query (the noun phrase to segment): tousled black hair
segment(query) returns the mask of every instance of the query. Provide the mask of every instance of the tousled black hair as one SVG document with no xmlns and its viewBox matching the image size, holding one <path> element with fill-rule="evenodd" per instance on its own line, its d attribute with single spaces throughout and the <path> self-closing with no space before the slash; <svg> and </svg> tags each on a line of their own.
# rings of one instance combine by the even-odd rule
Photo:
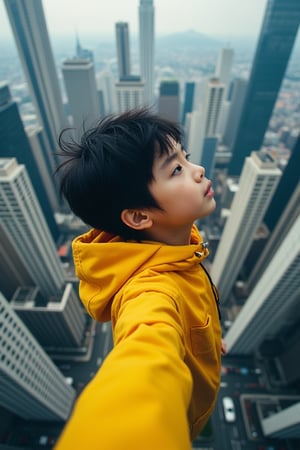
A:
<svg viewBox="0 0 300 450">
<path fill-rule="evenodd" d="M 142 233 L 126 226 L 121 219 L 121 212 L 127 208 L 161 208 L 150 193 L 148 187 L 153 178 L 152 168 L 156 152 L 161 155 L 170 151 L 172 141 L 181 142 L 182 133 L 179 125 L 159 116 L 144 108 L 130 111 L 117 115 L 111 115 L 104 118 L 94 127 L 84 132 L 79 143 L 72 140 L 68 142 L 64 139 L 67 129 L 62 131 L 59 138 L 60 156 L 64 157 L 63 161 L 58 167 L 56 172 L 60 172 L 60 193 L 67 201 L 72 211 L 87 224 L 95 228 L 119 235 L 126 239 L 142 239 Z"/>
</svg>

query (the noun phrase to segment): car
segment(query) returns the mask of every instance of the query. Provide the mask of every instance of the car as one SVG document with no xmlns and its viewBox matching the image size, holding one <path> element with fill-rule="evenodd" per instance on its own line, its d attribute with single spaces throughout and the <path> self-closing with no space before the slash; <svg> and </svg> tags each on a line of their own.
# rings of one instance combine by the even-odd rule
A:
<svg viewBox="0 0 300 450">
<path fill-rule="evenodd" d="M 233 322 L 230 320 L 225 320 L 223 324 L 225 329 L 227 330 L 228 329 L 232 326 Z"/>
<path fill-rule="evenodd" d="M 72 386 L 74 381 L 73 377 L 65 377 L 65 381 L 67 385 L 68 384 L 70 386 Z"/>
<path fill-rule="evenodd" d="M 222 398 L 222 400 L 223 408 L 225 420 L 230 423 L 235 422 L 236 418 L 235 409 L 234 403 L 232 398 L 228 396 L 226 396 Z"/>
<path fill-rule="evenodd" d="M 39 445 L 43 446 L 47 445 L 48 439 L 49 438 L 45 435 L 41 435 L 39 439 Z"/>
</svg>

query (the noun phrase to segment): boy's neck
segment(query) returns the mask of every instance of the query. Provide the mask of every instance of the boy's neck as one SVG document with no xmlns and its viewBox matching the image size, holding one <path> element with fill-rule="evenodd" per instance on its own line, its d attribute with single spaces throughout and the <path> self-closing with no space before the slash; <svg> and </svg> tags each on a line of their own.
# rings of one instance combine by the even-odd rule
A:
<svg viewBox="0 0 300 450">
<path fill-rule="evenodd" d="M 148 240 L 160 242 L 169 245 L 175 246 L 188 245 L 190 244 L 191 232 L 192 226 L 179 229 L 178 228 L 174 229 L 151 229 L 151 231 L 147 233 L 148 235 Z"/>
</svg>

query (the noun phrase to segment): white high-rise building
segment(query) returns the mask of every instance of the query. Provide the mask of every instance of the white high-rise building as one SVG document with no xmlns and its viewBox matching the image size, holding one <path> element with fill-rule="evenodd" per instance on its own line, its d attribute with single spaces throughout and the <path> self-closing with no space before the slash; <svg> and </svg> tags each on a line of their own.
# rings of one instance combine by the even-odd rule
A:
<svg viewBox="0 0 300 450">
<path fill-rule="evenodd" d="M 217 127 L 220 115 L 222 103 L 223 103 L 225 86 L 220 80 L 215 78 L 211 78 L 208 82 L 206 88 L 204 100 L 202 108 L 203 108 L 204 121 L 203 125 L 204 137 L 209 137 L 216 136 L 217 132 Z"/>
<path fill-rule="evenodd" d="M 218 78 L 221 82 L 225 84 L 226 89 L 228 88 L 230 81 L 233 62 L 234 52 L 235 51 L 231 48 L 222 48 L 219 53 L 219 54 L 215 71 L 215 77 Z"/>
<path fill-rule="evenodd" d="M 277 244 L 287 232 L 293 224 L 296 219 L 300 213 L 300 180 L 297 186 L 289 200 L 288 200 L 285 208 L 276 226 L 266 244 L 259 258 L 256 262 L 248 278 L 247 283 L 248 291 L 250 292 L 256 284 L 266 267 L 277 251 Z"/>
<path fill-rule="evenodd" d="M 24 1 L 14 0 L 5 0 L 5 4 L 23 68 L 30 92 L 31 97 L 35 107 L 39 123 L 44 129 L 48 139 L 52 151 L 57 148 L 57 138 L 62 128 L 66 126 L 67 121 L 64 115 L 63 105 L 59 85 L 54 59 L 51 47 L 41 0 L 28 0 Z"/>
<path fill-rule="evenodd" d="M 192 111 L 196 111 L 201 109 L 201 105 L 203 104 L 204 99 L 207 88 L 208 79 L 207 77 L 199 81 L 195 82 L 195 87 L 194 91 L 193 102 Z"/>
<path fill-rule="evenodd" d="M 39 289 L 36 287 L 32 288 L 22 287 L 18 288 L 11 301 L 11 305 L 21 319 L 38 341 L 44 348 L 62 347 L 67 348 L 80 346 L 85 326 L 86 318 L 84 310 L 78 297 L 73 288 L 71 283 L 67 283 L 63 292 L 56 296 L 41 302 L 39 298 Z"/>
<path fill-rule="evenodd" d="M 219 54 L 215 71 L 215 77 L 219 79 L 224 85 L 224 90 L 223 101 L 221 107 L 219 122 L 217 131 L 219 135 L 223 136 L 228 118 L 229 113 L 230 109 L 230 103 L 227 98 L 231 79 L 233 60 L 234 54 L 234 50 L 230 48 L 222 48 L 219 53 Z"/>
<path fill-rule="evenodd" d="M 154 95 L 154 49 L 155 47 L 154 42 L 155 38 L 154 23 L 154 7 L 153 0 L 140 0 L 139 9 L 139 40 L 140 62 L 140 70 L 142 78 L 145 83 L 145 104 L 152 106 Z"/>
<path fill-rule="evenodd" d="M 65 273 L 60 262 L 55 245 L 53 240 L 24 165 L 18 164 L 16 158 L 0 158 L 0 223 L 10 240 L 12 246 L 23 262 L 35 283 L 40 289 L 45 298 L 55 294 L 63 287 L 65 278 Z"/>
<path fill-rule="evenodd" d="M 14 293 L 17 286 L 32 286 L 34 283 L 32 278 L 25 264 L 19 255 L 13 244 L 10 240 L 9 236 L 4 229 L 0 220 L 0 266 L 1 282 L 0 289 L 3 295 L 9 300 L 10 300 Z"/>
<path fill-rule="evenodd" d="M 135 76 L 132 76 L 125 78 L 121 81 L 116 83 L 116 91 L 118 103 L 118 112 L 121 113 L 128 111 L 128 110 L 140 107 L 144 105 L 145 97 L 145 85 L 143 81 L 139 77 Z"/>
<path fill-rule="evenodd" d="M 199 164 L 201 159 L 202 154 L 203 142 L 203 133 L 202 129 L 203 117 L 203 113 L 196 109 L 187 115 L 186 127 L 186 131 L 187 139 L 186 139 L 188 151 L 191 155 L 191 161 L 196 164 Z"/>
<path fill-rule="evenodd" d="M 277 243 L 277 250 L 269 264 L 263 272 L 260 278 L 239 314 L 225 336 L 225 340 L 227 345 L 228 353 L 233 354 L 251 354 L 258 349 L 261 343 L 266 339 L 271 339 L 277 336 L 282 330 L 288 326 L 293 318 L 298 314 L 299 306 L 299 285 L 300 263 L 300 216 L 299 214 L 293 225 L 286 235 L 282 235 L 280 240 Z"/>
<path fill-rule="evenodd" d="M 82 132 L 83 124 L 87 127 L 95 125 L 100 118 L 100 108 L 93 62 L 89 59 L 82 59 L 75 58 L 65 60 L 62 66 L 62 70 L 70 109 L 73 120 L 73 127 Z"/>
<path fill-rule="evenodd" d="M 240 78 L 235 78 L 232 83 L 230 104 L 226 125 L 222 134 L 223 136 L 223 143 L 230 148 L 234 141 L 238 128 L 242 110 L 245 98 L 247 86 L 247 80 Z"/>
<path fill-rule="evenodd" d="M 196 135 L 196 139 L 192 136 L 189 135 L 188 139 L 189 143 L 189 151 L 191 154 L 191 161 L 197 164 L 201 163 L 204 137 L 217 137 L 219 119 L 224 96 L 225 85 L 215 78 L 213 78 L 206 81 L 206 85 L 203 94 L 202 102 L 199 106 L 198 110 L 193 111 L 190 115 L 196 114 L 196 122 L 201 117 L 198 127 L 194 128 Z M 195 141 L 195 147 L 191 144 Z M 193 128 L 190 128 L 190 132 L 192 132 Z"/>
<path fill-rule="evenodd" d="M 0 405 L 17 415 L 25 419 L 43 421 L 66 420 L 70 413 L 75 397 L 75 390 L 67 384 L 65 378 L 13 310 L 0 291 L 0 323 L 1 327 L 0 342 L 1 351 L 0 366 Z"/>
<path fill-rule="evenodd" d="M 57 183 L 55 184 L 56 181 L 53 176 L 56 167 L 53 163 L 52 152 L 48 143 L 48 141 L 45 137 L 44 129 L 42 127 L 36 126 L 31 125 L 26 127 L 26 132 L 33 156 L 39 169 L 40 174 L 45 188 L 47 192 L 51 206 L 54 211 L 59 211 L 60 207 L 59 200 L 59 192 Z"/>
<path fill-rule="evenodd" d="M 104 104 L 104 108 L 105 114 L 112 114 L 118 112 L 118 103 L 116 91 L 115 80 L 111 71 L 109 70 L 104 70 L 96 74 L 97 91 L 102 91 Z"/>
<path fill-rule="evenodd" d="M 211 275 L 218 288 L 220 294 L 221 300 L 225 302 L 228 298 L 232 288 L 238 276 L 253 240 L 255 234 L 263 218 L 280 178 L 281 173 L 272 157 L 268 153 L 258 152 L 252 152 L 250 157 L 247 156 L 240 179 L 238 190 L 233 200 L 229 217 L 223 231 L 212 266 Z"/>
<path fill-rule="evenodd" d="M 278 408 L 279 410 L 270 415 L 261 419 L 260 422 L 264 436 L 271 438 L 287 439 L 300 438 L 300 403 L 299 401 L 284 408 Z"/>
</svg>

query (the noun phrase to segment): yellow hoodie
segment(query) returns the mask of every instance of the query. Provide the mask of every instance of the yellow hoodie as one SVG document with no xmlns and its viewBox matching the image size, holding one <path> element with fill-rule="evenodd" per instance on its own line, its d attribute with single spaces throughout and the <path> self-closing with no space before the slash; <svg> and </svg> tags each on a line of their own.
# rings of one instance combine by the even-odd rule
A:
<svg viewBox="0 0 300 450">
<path fill-rule="evenodd" d="M 203 428 L 214 408 L 220 380 L 221 332 L 215 295 L 209 277 L 200 262 L 209 254 L 195 225 L 192 232 L 190 245 L 172 246 L 155 242 L 123 242 L 119 238 L 93 229 L 73 241 L 73 253 L 77 274 L 80 280 L 80 297 L 90 315 L 97 321 L 112 321 L 114 347 L 93 379 L 79 397 L 71 416 L 55 448 L 57 450 L 187 450 L 191 448 L 191 442 Z"/>
</svg>

